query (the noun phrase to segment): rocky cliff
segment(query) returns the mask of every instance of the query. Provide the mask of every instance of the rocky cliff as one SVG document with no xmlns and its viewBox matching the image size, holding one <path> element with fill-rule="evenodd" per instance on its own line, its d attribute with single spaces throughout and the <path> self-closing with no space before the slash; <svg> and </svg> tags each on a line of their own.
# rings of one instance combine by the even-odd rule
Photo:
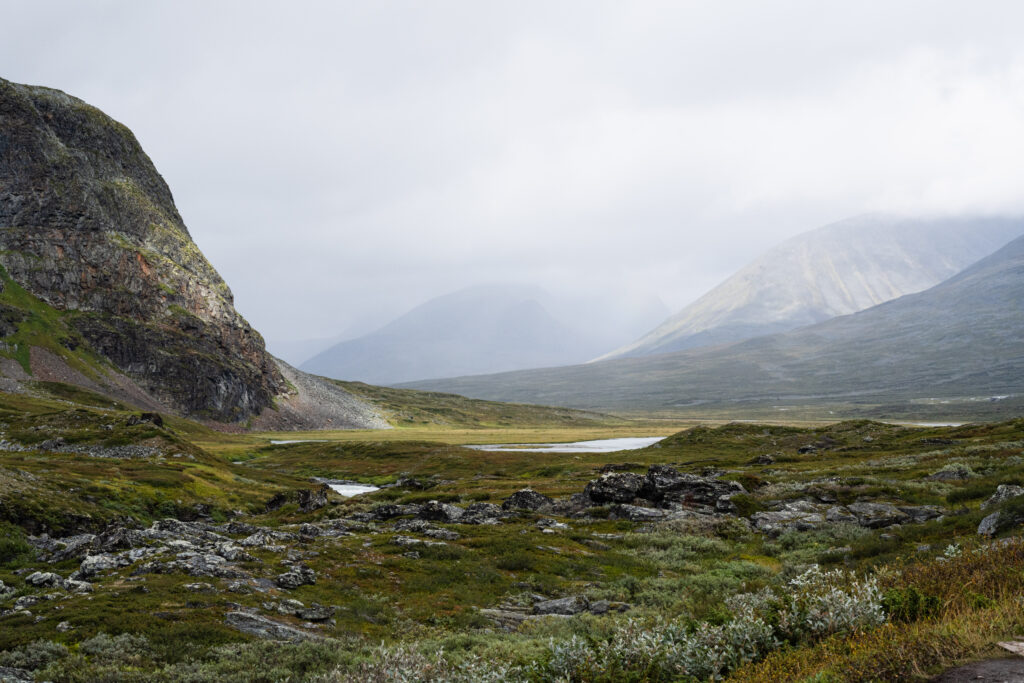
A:
<svg viewBox="0 0 1024 683">
<path fill-rule="evenodd" d="M 192 240 L 174 204 L 170 190 L 130 131 L 89 104 L 54 89 L 19 85 L 0 79 L 0 263 L 12 280 L 47 305 L 60 312 L 69 332 L 65 345 L 85 344 L 134 380 L 153 397 L 185 414 L 229 422 L 244 420 L 260 412 L 288 387 L 259 335 L 234 309 L 231 291 Z"/>
</svg>

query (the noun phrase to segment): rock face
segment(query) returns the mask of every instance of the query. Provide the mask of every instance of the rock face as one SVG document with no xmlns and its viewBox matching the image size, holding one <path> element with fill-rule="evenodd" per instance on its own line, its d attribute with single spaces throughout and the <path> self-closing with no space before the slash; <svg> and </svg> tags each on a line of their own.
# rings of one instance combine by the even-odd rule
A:
<svg viewBox="0 0 1024 683">
<path fill-rule="evenodd" d="M 224 421 L 241 421 L 257 414 L 287 388 L 260 335 L 235 311 L 230 290 L 192 240 L 174 204 L 170 190 L 128 129 L 84 102 L 56 90 L 14 84 L 0 79 L 0 263 L 13 280 L 50 306 L 65 313 L 72 345 L 84 341 L 158 400 L 186 414 Z"/>
</svg>

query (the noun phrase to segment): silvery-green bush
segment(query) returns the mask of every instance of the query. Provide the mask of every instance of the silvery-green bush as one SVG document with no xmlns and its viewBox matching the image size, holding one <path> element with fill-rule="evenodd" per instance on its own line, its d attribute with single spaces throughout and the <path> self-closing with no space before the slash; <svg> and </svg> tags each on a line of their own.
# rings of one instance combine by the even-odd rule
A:
<svg viewBox="0 0 1024 683">
<path fill-rule="evenodd" d="M 347 670 L 338 670 L 313 679 L 317 683 L 516 683 L 525 680 L 518 669 L 500 662 L 484 661 L 476 656 L 454 662 L 445 657 L 443 651 L 429 656 L 407 646 L 389 647 L 380 646 L 371 659 Z"/>
<path fill-rule="evenodd" d="M 783 588 L 738 595 L 726 601 L 733 618 L 722 625 L 703 623 L 693 626 L 681 620 L 643 624 L 634 620 L 624 621 L 607 639 L 591 640 L 575 636 L 567 640 L 549 642 L 547 659 L 532 666 L 529 673 L 534 680 L 576 682 L 603 681 L 668 681 L 686 677 L 702 680 L 718 680 L 737 667 L 761 658 L 784 642 L 798 643 L 812 641 L 837 633 L 870 629 L 886 621 L 880 592 L 874 579 L 857 579 L 853 574 L 840 570 L 823 571 L 816 565 L 789 581 Z"/>
</svg>

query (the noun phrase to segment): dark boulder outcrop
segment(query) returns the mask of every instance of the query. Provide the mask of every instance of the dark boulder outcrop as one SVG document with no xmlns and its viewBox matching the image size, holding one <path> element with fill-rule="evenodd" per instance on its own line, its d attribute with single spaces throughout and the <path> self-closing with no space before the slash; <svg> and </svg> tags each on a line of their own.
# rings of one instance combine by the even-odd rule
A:
<svg viewBox="0 0 1024 683">
<path fill-rule="evenodd" d="M 419 519 L 447 523 L 454 523 L 459 521 L 465 513 L 463 509 L 450 504 L 440 502 L 436 500 L 431 500 L 422 506 L 418 514 Z"/>
<path fill-rule="evenodd" d="M 612 503 L 630 503 L 639 496 L 641 490 L 646 484 L 646 478 L 642 475 L 626 472 L 609 472 L 588 483 L 583 493 L 594 503 L 598 505 Z"/>
<path fill-rule="evenodd" d="M 737 482 L 723 481 L 714 476 L 700 476 L 683 473 L 668 465 L 652 465 L 646 475 L 624 472 L 610 472 L 588 483 L 583 494 L 586 499 L 596 505 L 613 504 L 638 505 L 642 507 L 698 509 L 710 512 L 732 512 L 734 508 L 729 499 L 732 495 L 744 492 L 744 488 Z"/>
<path fill-rule="evenodd" d="M 517 491 L 503 501 L 501 507 L 506 511 L 523 510 L 535 511 L 545 509 L 551 506 L 555 502 L 551 498 L 527 488 Z"/>
</svg>

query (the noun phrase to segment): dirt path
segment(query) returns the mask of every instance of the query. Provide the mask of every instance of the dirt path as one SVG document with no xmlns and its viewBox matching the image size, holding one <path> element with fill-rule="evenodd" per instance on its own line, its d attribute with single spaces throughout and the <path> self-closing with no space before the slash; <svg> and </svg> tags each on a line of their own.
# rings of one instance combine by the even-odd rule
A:
<svg viewBox="0 0 1024 683">
<path fill-rule="evenodd" d="M 980 681 L 992 683 L 1013 683 L 1024 682 L 1024 657 L 1010 657 L 980 661 L 950 670 L 933 679 L 931 683 L 962 683 Z"/>
</svg>

